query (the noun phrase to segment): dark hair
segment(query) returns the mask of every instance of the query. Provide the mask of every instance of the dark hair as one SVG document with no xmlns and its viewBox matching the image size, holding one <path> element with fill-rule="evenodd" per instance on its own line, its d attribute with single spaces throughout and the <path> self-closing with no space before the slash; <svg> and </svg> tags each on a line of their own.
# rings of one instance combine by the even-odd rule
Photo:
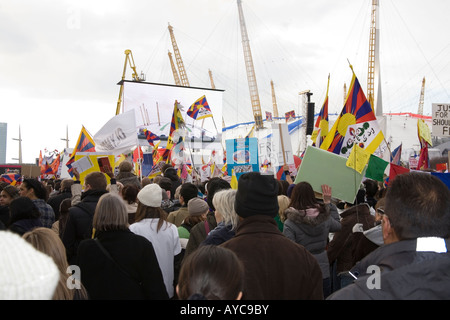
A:
<svg viewBox="0 0 450 320">
<path fill-rule="evenodd" d="M 9 208 L 10 212 L 10 220 L 9 225 L 12 225 L 14 222 L 25 219 L 34 219 L 38 218 L 42 215 L 29 197 L 21 196 L 11 201 Z"/>
<path fill-rule="evenodd" d="M 180 196 L 182 196 L 184 201 L 184 206 L 187 206 L 187 203 L 193 198 L 197 197 L 198 195 L 198 189 L 196 185 L 192 183 L 188 182 L 181 184 L 180 192 Z"/>
<path fill-rule="evenodd" d="M 430 174 L 426 174 L 417 172 L 410 172 L 404 174 L 398 175 L 389 184 L 385 198 L 385 214 L 389 219 L 391 225 L 400 240 L 409 239 L 414 239 L 420 237 L 441 237 L 446 238 L 450 236 L 450 190 L 440 179 Z"/>
<path fill-rule="evenodd" d="M 204 297 L 209 300 L 233 300 L 237 298 L 239 293 L 243 291 L 244 279 L 244 267 L 242 263 L 235 253 L 229 249 L 220 246 L 210 245 L 200 246 L 200 247 L 186 257 L 181 267 L 178 284 L 178 297 L 181 299 L 187 299 L 197 294 Z"/>
<path fill-rule="evenodd" d="M 47 191 L 43 184 L 39 181 L 37 179 L 27 178 L 23 180 L 22 184 L 24 184 L 27 189 L 33 189 L 34 191 L 34 193 L 38 199 L 41 199 L 46 200 L 47 196 Z"/>
<path fill-rule="evenodd" d="M 8 185 L 4 187 L 2 191 L 3 191 L 9 195 L 12 199 L 19 197 L 19 189 L 16 187 L 12 185 Z"/>
<path fill-rule="evenodd" d="M 366 179 L 363 183 L 365 187 L 365 190 L 366 196 L 373 197 L 377 194 L 378 190 L 378 183 L 375 181 L 370 179 Z"/>
<path fill-rule="evenodd" d="M 141 204 L 143 203 L 138 202 L 138 206 L 135 215 L 135 222 L 138 222 L 144 219 L 149 218 L 158 218 L 159 220 L 158 221 L 157 230 L 158 232 L 165 222 L 167 222 L 168 213 L 165 211 L 160 207 L 151 207 Z"/>
<path fill-rule="evenodd" d="M 60 213 L 60 215 L 58 220 L 59 222 L 59 234 L 61 238 L 61 240 L 65 230 L 65 228 L 69 215 L 69 209 L 72 205 L 71 200 L 71 198 L 67 198 L 61 201 L 59 209 Z"/>
<path fill-rule="evenodd" d="M 95 171 L 88 174 L 85 178 L 85 184 L 91 186 L 91 189 L 96 190 L 106 190 L 107 184 L 107 180 L 105 176 L 102 172 Z"/>
<path fill-rule="evenodd" d="M 171 191 L 172 185 L 172 180 L 170 178 L 166 177 L 161 177 L 161 178 L 158 183 L 161 188 L 167 191 Z"/>
<path fill-rule="evenodd" d="M 290 202 L 289 207 L 292 207 L 298 210 L 303 210 L 309 208 L 317 207 L 319 203 L 316 198 L 314 191 L 310 183 L 302 181 L 296 184 L 291 193 Z"/>
<path fill-rule="evenodd" d="M 207 195 L 207 199 L 206 199 L 209 206 L 213 211 L 215 210 L 214 206 L 212 202 L 214 195 L 217 191 L 231 188 L 231 186 L 229 182 L 223 179 L 218 177 L 214 177 L 209 180 L 206 186 Z"/>
<path fill-rule="evenodd" d="M 290 184 L 285 180 L 277 180 L 279 185 L 278 194 L 279 195 L 287 195 L 288 186 L 289 188 Z"/>
<path fill-rule="evenodd" d="M 137 194 L 139 193 L 139 190 L 137 186 L 130 184 L 128 184 L 124 186 L 122 190 L 122 196 L 125 201 L 129 204 L 135 203 L 137 198 Z"/>
</svg>

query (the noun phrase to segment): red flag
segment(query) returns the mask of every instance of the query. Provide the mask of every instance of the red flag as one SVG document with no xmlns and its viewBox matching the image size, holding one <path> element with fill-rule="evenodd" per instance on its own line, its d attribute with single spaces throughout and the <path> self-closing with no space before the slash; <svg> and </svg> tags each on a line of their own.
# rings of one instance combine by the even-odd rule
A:
<svg viewBox="0 0 450 320">
<path fill-rule="evenodd" d="M 390 164 L 389 183 L 393 181 L 396 176 L 401 174 L 410 172 L 410 169 L 391 163 Z"/>
</svg>

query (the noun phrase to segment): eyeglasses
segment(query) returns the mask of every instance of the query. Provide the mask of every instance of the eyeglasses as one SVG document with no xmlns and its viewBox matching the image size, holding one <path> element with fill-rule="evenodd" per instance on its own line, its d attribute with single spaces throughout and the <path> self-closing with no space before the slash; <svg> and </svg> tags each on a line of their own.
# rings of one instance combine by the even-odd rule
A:
<svg viewBox="0 0 450 320">
<path fill-rule="evenodd" d="M 378 208 L 377 211 L 379 214 L 384 214 L 384 208 Z"/>
</svg>

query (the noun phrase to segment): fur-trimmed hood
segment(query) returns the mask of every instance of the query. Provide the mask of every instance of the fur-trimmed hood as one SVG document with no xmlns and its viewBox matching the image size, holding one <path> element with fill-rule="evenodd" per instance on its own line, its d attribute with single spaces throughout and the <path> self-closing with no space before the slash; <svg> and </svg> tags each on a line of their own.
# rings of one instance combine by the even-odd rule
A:
<svg viewBox="0 0 450 320">
<path fill-rule="evenodd" d="M 296 224 L 305 224 L 313 226 L 316 226 L 326 221 L 330 216 L 330 212 L 328 206 L 319 206 L 316 208 L 312 208 L 304 210 L 298 210 L 292 207 L 285 210 L 285 214 L 287 219 L 289 219 Z"/>
</svg>

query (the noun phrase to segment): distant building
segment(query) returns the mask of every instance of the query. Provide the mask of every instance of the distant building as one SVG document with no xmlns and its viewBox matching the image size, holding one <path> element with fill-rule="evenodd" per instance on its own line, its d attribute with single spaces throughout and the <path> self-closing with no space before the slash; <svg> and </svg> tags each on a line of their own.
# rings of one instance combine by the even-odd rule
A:
<svg viewBox="0 0 450 320">
<path fill-rule="evenodd" d="M 7 141 L 7 123 L 0 123 L 0 164 L 4 164 L 6 163 L 6 159 Z"/>
</svg>

